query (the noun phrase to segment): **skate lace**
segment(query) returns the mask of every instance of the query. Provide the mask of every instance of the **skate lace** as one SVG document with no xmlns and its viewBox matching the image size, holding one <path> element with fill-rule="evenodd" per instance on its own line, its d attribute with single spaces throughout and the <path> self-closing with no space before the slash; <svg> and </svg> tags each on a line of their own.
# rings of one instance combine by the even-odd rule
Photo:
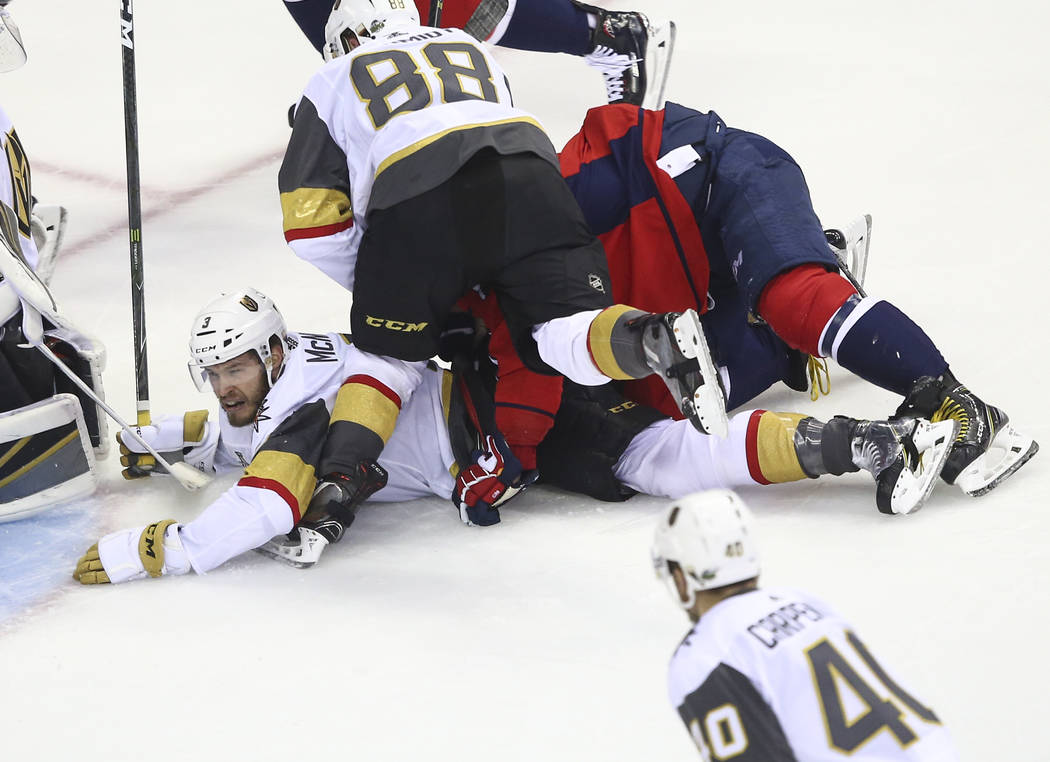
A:
<svg viewBox="0 0 1050 762">
<path fill-rule="evenodd" d="M 818 358 L 812 355 L 808 357 L 807 366 L 807 370 L 810 383 L 810 395 L 811 401 L 817 401 L 820 395 L 827 396 L 830 392 L 831 385 L 829 369 L 825 358 Z"/>
<path fill-rule="evenodd" d="M 615 52 L 612 48 L 605 46 L 598 46 L 584 58 L 587 64 L 597 69 L 604 79 L 607 92 L 607 100 L 612 101 L 623 97 L 624 89 L 623 72 L 635 64 L 636 59 L 632 56 Z"/>
<path fill-rule="evenodd" d="M 970 416 L 963 405 L 949 397 L 946 397 L 939 408 L 930 418 L 931 422 L 938 422 L 946 420 L 956 420 L 959 424 L 959 431 L 954 441 L 960 443 L 966 441 L 970 430 L 971 422 Z"/>
</svg>

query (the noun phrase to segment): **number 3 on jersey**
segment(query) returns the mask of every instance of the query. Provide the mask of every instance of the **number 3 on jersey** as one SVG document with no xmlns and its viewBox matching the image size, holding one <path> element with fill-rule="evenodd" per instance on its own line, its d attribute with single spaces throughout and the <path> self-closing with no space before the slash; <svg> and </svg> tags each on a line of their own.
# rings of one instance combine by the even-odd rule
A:
<svg viewBox="0 0 1050 762">
<path fill-rule="evenodd" d="M 397 49 L 366 54 L 356 57 L 351 64 L 350 77 L 358 96 L 368 105 L 367 110 L 375 128 L 379 129 L 394 116 L 423 109 L 433 101 L 431 88 L 419 64 L 407 51 Z M 475 46 L 466 42 L 432 43 L 421 48 L 429 68 L 440 82 L 442 104 L 469 100 L 500 101 L 492 79 L 492 75 L 483 53 Z"/>
</svg>

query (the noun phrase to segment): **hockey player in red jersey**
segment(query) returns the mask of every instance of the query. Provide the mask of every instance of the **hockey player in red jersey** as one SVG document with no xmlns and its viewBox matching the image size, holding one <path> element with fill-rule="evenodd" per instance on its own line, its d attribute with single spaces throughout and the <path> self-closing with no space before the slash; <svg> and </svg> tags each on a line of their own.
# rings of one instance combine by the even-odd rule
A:
<svg viewBox="0 0 1050 762">
<path fill-rule="evenodd" d="M 1036 453 L 1038 444 L 1012 427 L 1005 412 L 986 403 L 956 379 L 936 346 L 921 328 L 887 300 L 863 295 L 838 272 L 838 264 L 814 211 L 801 170 L 785 151 L 762 136 L 726 126 L 714 111 L 706 114 L 670 102 L 662 111 L 649 111 L 627 105 L 603 106 L 590 110 L 581 129 L 560 152 L 562 170 L 592 229 L 606 248 L 614 298 L 648 310 L 693 308 L 702 313 L 706 333 L 722 368 L 730 410 L 745 402 L 779 379 L 798 385 L 801 374 L 794 349 L 815 357 L 833 357 L 838 364 L 868 381 L 905 397 L 896 414 L 959 421 L 959 435 L 942 475 L 970 495 L 980 495 L 997 486 Z M 665 393 L 649 380 L 631 382 L 629 396 L 673 415 Z"/>
<path fill-rule="evenodd" d="M 292 133 L 278 179 L 286 240 L 297 255 L 313 264 L 354 294 L 349 316 L 360 368 L 341 393 L 355 414 L 325 445 L 342 453 L 328 482 L 347 487 L 360 464 L 378 457 L 403 405 L 418 385 L 424 361 L 437 352 L 441 329 L 457 299 L 476 283 L 498 292 L 517 352 L 537 372 L 559 372 L 586 386 L 656 374 L 668 386 L 688 418 L 703 431 L 725 431 L 724 403 L 695 311 L 650 314 L 611 302 L 606 285 L 605 253 L 588 228 L 558 170 L 556 151 L 534 118 L 514 106 L 506 77 L 489 51 L 461 30 L 421 27 L 414 7 L 377 11 L 370 0 L 341 0 L 327 26 L 329 62 L 311 78 L 296 109 Z"/>
<path fill-rule="evenodd" d="M 356 361 L 350 337 L 336 333 L 291 332 L 271 298 L 247 287 L 209 301 L 192 320 L 189 345 L 190 370 L 199 390 L 211 389 L 221 409 L 214 419 L 207 410 L 157 417 L 140 434 L 172 463 L 180 461 L 204 473 L 242 473 L 238 481 L 190 521 L 163 520 L 106 534 L 79 559 L 73 577 L 83 584 L 106 584 L 194 572 L 202 574 L 253 548 L 298 568 L 315 564 L 328 544 L 340 540 L 364 501 L 396 502 L 434 495 L 454 502 L 464 523 L 487 524 L 499 518 L 497 505 L 530 481 L 516 479 L 535 465 L 518 461 L 494 426 L 490 384 L 484 371 L 458 367 L 456 374 L 428 365 L 419 389 L 407 400 L 379 460 L 353 475 L 357 490 L 334 508 L 326 484 L 325 440 L 344 423 L 363 413 L 339 399 Z M 862 421 L 837 417 L 826 424 L 813 418 L 756 411 L 747 437 L 732 435 L 726 439 L 703 435 L 686 421 L 675 421 L 626 401 L 610 385 L 597 390 L 596 404 L 567 403 L 569 421 L 553 431 L 549 451 L 541 444 L 539 459 L 560 459 L 577 481 L 565 480 L 568 488 L 608 499 L 602 491 L 614 491 L 620 498 L 638 491 L 669 497 L 719 485 L 753 484 L 753 471 L 778 482 L 826 473 L 866 470 L 875 480 L 880 501 L 903 513 L 917 508 L 936 479 L 953 423 Z M 154 458 L 123 432 L 118 437 L 125 479 L 134 480 L 161 473 Z M 908 447 L 926 454 L 926 470 L 915 471 L 905 453 Z M 560 456 L 566 426 L 578 444 Z M 503 381 L 516 375 L 504 367 Z"/>
<path fill-rule="evenodd" d="M 449 0 L 433 3 L 429 0 L 414 0 L 420 18 L 430 26 L 463 29 L 478 40 L 505 47 L 541 52 L 557 52 L 582 57 L 602 74 L 610 103 L 624 102 L 657 109 L 663 102 L 663 94 L 674 44 L 675 27 L 673 22 L 652 20 L 638 12 L 614 11 L 569 0 Z M 286 7 L 314 47 L 321 53 L 326 43 L 324 31 L 334 0 L 285 0 Z M 374 0 L 379 5 L 388 0 Z"/>
<path fill-rule="evenodd" d="M 848 622 L 823 601 L 803 591 L 784 587 L 759 588 L 760 563 L 752 516 L 740 497 L 727 490 L 715 490 L 682 498 L 669 505 L 656 530 L 651 554 L 656 572 L 694 624 L 673 655 L 668 670 L 668 697 L 704 758 L 745 762 L 834 762 L 838 760 L 869 760 L 881 762 L 952 762 L 958 759 L 949 735 L 937 715 L 876 659 Z"/>
</svg>

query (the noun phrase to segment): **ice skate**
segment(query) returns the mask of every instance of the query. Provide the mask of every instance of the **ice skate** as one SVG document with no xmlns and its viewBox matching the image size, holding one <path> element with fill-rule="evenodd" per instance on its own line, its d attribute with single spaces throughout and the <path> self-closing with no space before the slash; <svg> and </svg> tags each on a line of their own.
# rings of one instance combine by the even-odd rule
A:
<svg viewBox="0 0 1050 762">
<path fill-rule="evenodd" d="M 374 461 L 362 461 L 358 465 L 353 476 L 336 473 L 328 475 L 318 483 L 302 521 L 289 534 L 273 538 L 255 551 L 296 568 L 308 568 L 316 563 L 327 546 L 339 542 L 353 522 L 358 508 L 368 497 L 386 485 L 387 472 Z"/>
<path fill-rule="evenodd" d="M 592 35 L 593 50 L 585 58 L 588 64 L 598 69 L 605 80 L 608 103 L 626 103 L 654 110 L 661 107 L 675 39 L 675 24 L 669 20 L 654 22 L 641 13 L 614 11 L 578 4 L 596 16 L 597 23 Z"/>
<path fill-rule="evenodd" d="M 1003 410 L 985 403 L 957 380 L 949 370 L 939 378 L 925 377 L 919 379 L 897 411 L 897 415 L 926 415 L 933 421 L 955 420 L 959 426 L 953 447 L 941 474 L 947 483 L 954 484 L 971 496 L 980 496 L 995 488 L 1014 473 L 1038 452 L 1038 443 L 1009 425 L 1009 418 Z"/>
<path fill-rule="evenodd" d="M 687 310 L 681 314 L 676 312 L 649 315 L 639 320 L 638 325 L 643 332 L 642 341 L 647 365 L 663 379 L 682 413 L 702 432 L 725 438 L 728 433 L 728 422 L 721 379 L 715 366 L 699 319 L 695 311 Z"/>
<path fill-rule="evenodd" d="M 951 451 L 958 424 L 954 421 L 931 422 L 924 419 L 903 418 L 892 421 L 859 421 L 852 436 L 851 447 L 854 464 L 872 474 L 876 480 L 876 503 L 880 512 L 891 514 L 909 514 L 919 510 L 933 489 Z"/>
<path fill-rule="evenodd" d="M 300 525 L 287 534 L 276 537 L 256 549 L 257 552 L 296 568 L 308 568 L 314 565 L 330 542 L 328 538 L 320 532 L 305 526 Z M 345 530 L 343 526 L 339 532 L 340 537 Z"/>
<path fill-rule="evenodd" d="M 864 215 L 854 220 L 845 230 L 833 229 L 824 230 L 825 237 L 841 268 L 847 273 L 847 278 L 862 292 L 866 273 L 871 238 L 872 220 L 871 215 Z"/>
</svg>

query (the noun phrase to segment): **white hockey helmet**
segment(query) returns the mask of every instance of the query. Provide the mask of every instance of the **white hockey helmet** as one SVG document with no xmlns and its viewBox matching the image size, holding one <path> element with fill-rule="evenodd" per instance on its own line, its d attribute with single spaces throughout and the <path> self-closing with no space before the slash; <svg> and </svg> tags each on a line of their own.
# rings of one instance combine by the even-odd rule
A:
<svg viewBox="0 0 1050 762">
<path fill-rule="evenodd" d="M 756 577 L 760 572 L 759 558 L 753 531 L 753 516 L 743 500 L 730 489 L 717 489 L 692 494 L 672 502 L 657 526 L 652 549 L 652 559 L 657 576 L 666 582 L 674 600 L 687 610 L 693 607 L 698 592 L 728 585 Z M 681 600 L 672 575 L 672 564 L 676 564 L 682 571 L 689 595 L 687 601 Z"/>
<path fill-rule="evenodd" d="M 419 15 L 413 0 L 336 0 L 325 28 L 324 59 L 329 61 L 349 53 L 366 39 L 381 37 L 400 27 L 418 27 L 420 23 Z"/>
<path fill-rule="evenodd" d="M 225 293 L 207 304 L 196 316 L 190 331 L 189 348 L 190 352 L 189 371 L 199 391 L 205 390 L 208 384 L 207 367 L 228 361 L 248 351 L 255 351 L 263 365 L 268 384 L 272 384 L 271 375 L 273 360 L 270 346 L 271 338 L 277 336 L 283 343 L 287 335 L 287 328 L 283 317 L 271 299 L 253 288 L 246 288 L 229 293 Z"/>
<path fill-rule="evenodd" d="M 12 71 L 26 63 L 27 57 L 18 27 L 10 13 L 6 9 L 7 2 L 0 2 L 0 73 Z"/>
</svg>

